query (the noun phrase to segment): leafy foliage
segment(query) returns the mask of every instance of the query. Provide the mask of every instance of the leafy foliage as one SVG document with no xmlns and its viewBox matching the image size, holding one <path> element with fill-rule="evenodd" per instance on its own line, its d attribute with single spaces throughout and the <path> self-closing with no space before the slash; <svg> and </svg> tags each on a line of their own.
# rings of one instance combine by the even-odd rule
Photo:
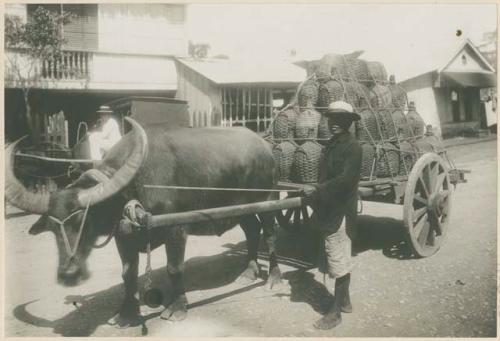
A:
<svg viewBox="0 0 500 341">
<path fill-rule="evenodd" d="M 19 48 L 25 50 L 32 59 L 45 59 L 50 57 L 54 57 L 61 53 L 62 46 L 65 42 L 62 33 L 62 29 L 63 25 L 69 23 L 73 16 L 70 12 L 55 13 L 48 10 L 40 6 L 33 12 L 27 23 L 22 23 L 19 17 L 7 15 L 5 19 L 5 48 Z"/>
</svg>

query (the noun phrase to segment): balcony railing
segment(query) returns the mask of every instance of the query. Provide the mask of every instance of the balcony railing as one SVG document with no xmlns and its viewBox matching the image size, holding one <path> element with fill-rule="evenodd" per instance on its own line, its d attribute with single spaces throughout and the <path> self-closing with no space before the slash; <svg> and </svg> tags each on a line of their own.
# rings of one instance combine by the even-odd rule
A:
<svg viewBox="0 0 500 341">
<path fill-rule="evenodd" d="M 71 80 L 86 79 L 90 77 L 91 72 L 92 58 L 93 54 L 91 52 L 75 51 L 65 51 L 60 58 L 56 59 L 42 61 L 41 72 L 42 79 L 59 80 Z"/>
<path fill-rule="evenodd" d="M 9 58 L 17 63 L 17 72 L 9 61 L 6 65 L 5 83 L 8 88 L 17 88 L 23 86 L 22 78 L 27 79 L 36 87 L 47 89 L 77 89 L 100 90 L 141 90 L 145 89 L 157 91 L 171 91 L 176 89 L 176 74 L 175 65 L 170 56 L 130 54 L 98 51 L 85 51 L 65 50 L 61 57 L 55 59 L 40 61 L 33 68 L 29 59 L 23 50 L 8 50 Z"/>
</svg>

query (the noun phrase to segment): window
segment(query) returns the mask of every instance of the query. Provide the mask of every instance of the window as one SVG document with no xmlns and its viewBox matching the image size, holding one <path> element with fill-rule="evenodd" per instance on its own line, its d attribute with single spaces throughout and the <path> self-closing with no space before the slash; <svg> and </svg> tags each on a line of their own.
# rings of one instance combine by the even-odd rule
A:
<svg viewBox="0 0 500 341">
<path fill-rule="evenodd" d="M 452 90 L 450 95 L 451 99 L 452 113 L 453 118 L 453 122 L 459 122 L 461 121 L 460 116 L 460 106 L 459 95 L 458 91 Z"/>
<path fill-rule="evenodd" d="M 63 35 L 66 40 L 65 48 L 70 49 L 87 51 L 88 50 L 96 50 L 98 47 L 98 22 L 97 17 L 98 9 L 97 4 L 27 4 L 28 19 L 36 9 L 41 6 L 50 11 L 57 13 L 64 11 L 73 13 L 75 16 L 70 22 L 63 27 Z"/>
<path fill-rule="evenodd" d="M 233 87 L 226 87 L 222 89 L 222 106 L 223 110 L 222 117 L 222 126 L 244 126 L 254 131 L 258 132 L 265 131 L 270 124 L 272 119 L 273 105 L 273 98 L 272 89 L 268 88 L 259 88 L 249 87 L 245 88 Z"/>
</svg>

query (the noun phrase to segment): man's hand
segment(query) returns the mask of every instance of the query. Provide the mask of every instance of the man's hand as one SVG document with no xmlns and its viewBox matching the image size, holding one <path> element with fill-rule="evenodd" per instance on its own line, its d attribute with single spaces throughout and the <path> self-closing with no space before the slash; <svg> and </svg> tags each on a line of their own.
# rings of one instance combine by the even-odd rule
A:
<svg viewBox="0 0 500 341">
<path fill-rule="evenodd" d="M 305 198 L 304 203 L 307 205 L 311 205 L 315 199 L 315 198 L 317 194 L 317 188 L 313 186 L 309 185 L 304 185 L 302 189 L 301 188 L 300 196 L 302 196 Z"/>
</svg>

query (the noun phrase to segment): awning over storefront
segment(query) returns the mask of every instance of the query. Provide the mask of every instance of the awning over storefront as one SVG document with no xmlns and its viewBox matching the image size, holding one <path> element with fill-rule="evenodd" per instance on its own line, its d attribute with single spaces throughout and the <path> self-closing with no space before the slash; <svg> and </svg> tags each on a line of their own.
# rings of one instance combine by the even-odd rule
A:
<svg viewBox="0 0 500 341">
<path fill-rule="evenodd" d="M 442 87 L 451 86 L 470 87 L 487 88 L 496 86 L 496 74 L 488 72 L 489 73 L 471 72 L 442 72 L 440 75 L 440 86 Z"/>
</svg>

